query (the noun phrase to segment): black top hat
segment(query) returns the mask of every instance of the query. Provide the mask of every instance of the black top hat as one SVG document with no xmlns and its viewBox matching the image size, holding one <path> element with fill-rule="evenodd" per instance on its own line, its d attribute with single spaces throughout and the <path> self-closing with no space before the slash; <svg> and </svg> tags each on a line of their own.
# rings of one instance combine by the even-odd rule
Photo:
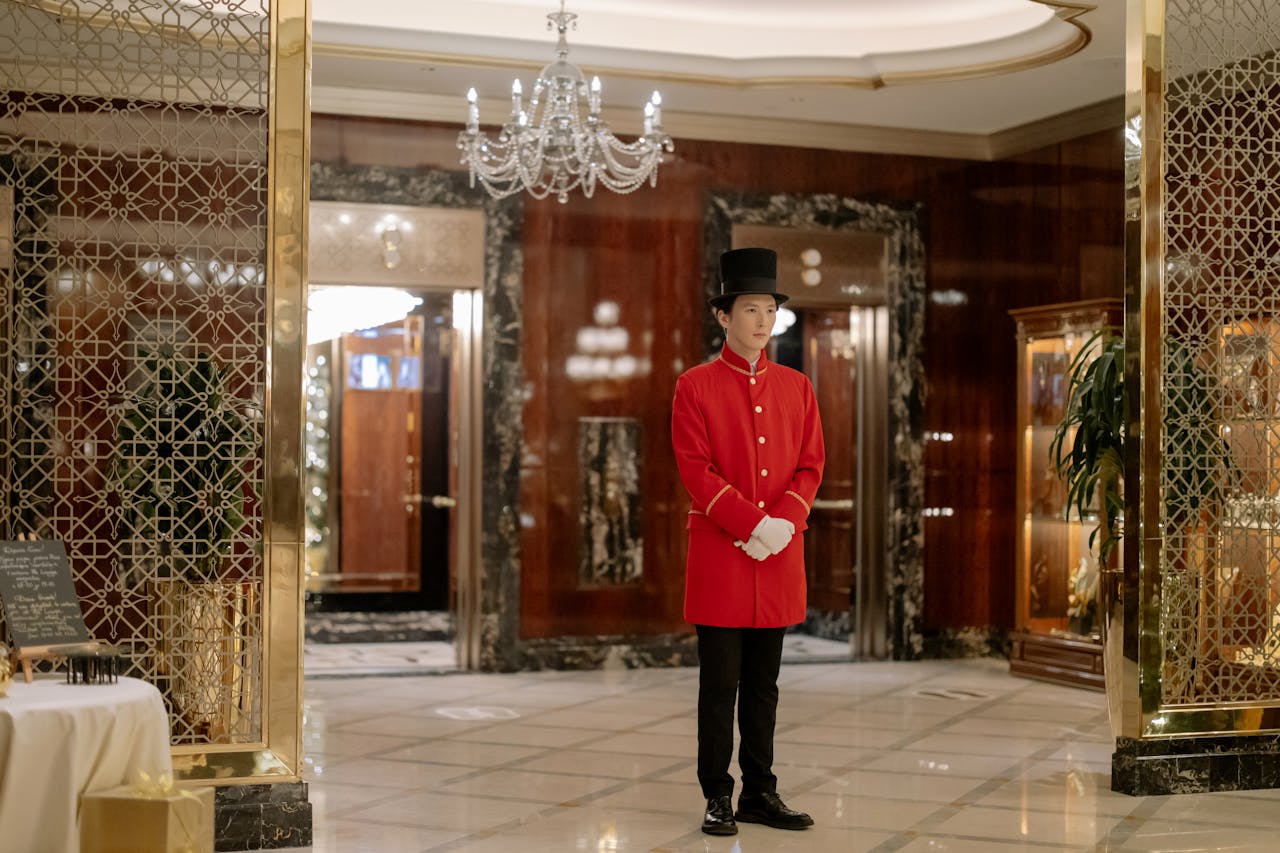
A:
<svg viewBox="0 0 1280 853">
<path fill-rule="evenodd" d="M 712 307 L 718 310 L 729 311 L 736 296 L 752 294 L 765 294 L 773 296 L 779 306 L 790 298 L 776 290 L 776 278 L 777 256 L 773 250 L 764 248 L 741 248 L 723 252 L 720 257 L 721 294 L 708 300 Z"/>
</svg>

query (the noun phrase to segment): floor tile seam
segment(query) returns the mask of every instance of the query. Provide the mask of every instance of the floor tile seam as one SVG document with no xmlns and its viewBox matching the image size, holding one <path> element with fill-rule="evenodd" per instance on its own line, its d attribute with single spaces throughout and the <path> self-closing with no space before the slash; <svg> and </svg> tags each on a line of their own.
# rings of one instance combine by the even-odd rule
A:
<svg viewBox="0 0 1280 853">
<path fill-rule="evenodd" d="M 968 805 L 976 805 L 978 801 L 969 799 L 971 795 L 979 794 L 983 796 L 1001 786 L 1019 778 L 1028 767 L 1037 762 L 1048 760 L 1057 751 L 1061 748 L 1061 744 L 1050 743 L 1035 753 L 1022 758 L 1011 764 L 1004 770 L 992 775 L 990 779 L 966 793 L 960 801 L 964 802 Z"/>
<path fill-rule="evenodd" d="M 583 712 L 607 715 L 611 712 L 605 711 L 593 711 L 586 707 L 589 703 L 579 703 L 540 709 L 535 713 L 526 716 L 522 715 L 518 719 L 530 721 L 557 713 L 571 712 Z M 657 722 L 664 722 L 674 718 L 681 718 L 687 715 L 689 711 L 682 711 L 659 717 L 655 720 L 646 722 L 646 726 Z M 568 726 L 561 725 L 556 727 L 563 728 Z M 543 722 L 541 725 L 550 725 Z M 529 723 L 535 725 L 540 723 Z"/>
<path fill-rule="evenodd" d="M 325 681 L 364 678 L 403 678 L 433 676 L 444 676 L 455 674 L 455 671 L 434 667 L 411 668 L 397 667 L 373 669 L 353 669 L 349 671 L 344 668 L 338 668 L 317 672 L 304 673 L 304 681 Z"/>
<path fill-rule="evenodd" d="M 1011 765 L 1004 771 L 990 776 L 949 803 L 935 809 L 911 826 L 901 831 L 899 838 L 889 840 L 879 847 L 874 849 L 871 853 L 889 853 L 900 849 L 913 839 L 927 833 L 959 814 L 966 809 L 978 804 L 982 797 L 1017 778 L 1017 772 L 1029 761 L 1043 760 L 1059 748 L 1059 744 L 1055 743 L 1047 745 L 1037 752 Z"/>
<path fill-rule="evenodd" d="M 552 812 L 556 809 L 581 807 L 586 797 L 573 797 L 553 802 L 509 795 L 467 793 L 430 788 L 417 792 L 425 795 L 455 797 L 469 802 L 504 803 L 541 807 L 535 814 L 540 818 L 547 810 Z M 367 821 L 401 826 L 448 830 L 452 828 L 432 824 L 411 822 L 391 817 L 381 817 L 376 821 Z M 621 782 L 605 790 L 615 793 L 619 793 L 626 788 L 626 784 Z M 533 814 L 526 818 L 506 822 L 520 825 L 533 819 Z M 345 819 L 352 819 L 349 812 Z M 652 811 L 656 810 L 636 809 L 632 810 Z M 659 810 L 662 813 L 671 813 Z M 506 823 L 497 826 L 503 827 Z M 356 807 L 362 809 L 367 807 Z"/>
<path fill-rule="evenodd" d="M 555 806 L 537 814 L 471 833 L 462 838 L 439 845 L 427 848 L 420 853 L 452 853 L 456 851 L 468 849 L 464 846 L 459 848 L 458 844 L 470 844 L 478 841 L 482 841 L 508 833 L 536 820 L 543 820 L 547 818 L 556 816 L 556 809 L 574 808 L 578 806 Z M 646 814 L 653 813 L 646 810 L 629 809 L 626 811 L 642 811 Z M 661 850 L 661 847 L 654 847 L 649 850 Z"/>
<path fill-rule="evenodd" d="M 441 761 L 404 762 L 405 763 L 422 763 L 422 765 L 438 765 L 461 768 L 466 771 L 458 775 L 449 777 L 449 784 L 455 784 L 474 779 L 478 776 L 511 770 L 522 770 L 516 766 L 516 761 L 522 760 L 513 760 L 502 764 L 485 767 L 476 767 L 468 765 L 446 765 Z M 545 756 L 534 756 L 539 758 Z"/>
<path fill-rule="evenodd" d="M 871 849 L 868 853 L 893 853 L 914 841 L 933 838 L 977 843 L 1005 845 L 1021 844 L 1036 849 L 1078 851 L 1082 849 L 1080 845 L 1047 841 L 1035 841 L 1024 838 L 1014 838 L 953 833 L 934 832 L 918 833 L 914 831 L 904 831 L 900 837 L 888 840 L 881 845 Z"/>
<path fill-rule="evenodd" d="M 304 753 L 303 757 L 304 763 L 304 771 L 303 775 L 305 778 L 305 759 L 308 758 L 320 757 L 326 759 L 325 767 L 335 767 L 360 758 L 357 756 L 352 756 L 324 753 Z"/>
<path fill-rule="evenodd" d="M 1137 834 L 1155 814 L 1166 798 L 1144 798 L 1130 814 L 1126 820 L 1112 827 L 1095 845 L 1093 849 L 1099 853 L 1107 853 L 1121 847 Z"/>
<path fill-rule="evenodd" d="M 396 786 L 398 790 L 394 796 L 404 796 L 421 793 L 431 793 L 440 783 L 452 783 L 465 773 L 460 773 L 455 776 L 449 776 L 440 781 L 423 784 L 418 782 L 414 782 L 403 786 Z M 304 779 L 304 781 L 313 782 L 323 785 L 327 784 L 347 786 L 393 787 L 389 785 L 337 779 Z M 459 770 L 467 770 L 469 769 L 459 766 Z M 453 767 L 448 765 L 435 765 L 445 767 Z"/>
<path fill-rule="evenodd" d="M 385 760 L 412 763 L 441 763 L 422 759 L 394 757 L 390 754 L 406 749 L 414 749 L 434 744 L 441 740 L 447 743 L 473 743 L 462 741 L 453 741 L 446 738 L 428 738 L 407 746 L 390 747 L 367 753 L 363 756 L 370 759 Z M 501 744 L 481 743 L 485 746 L 515 746 L 511 744 Z"/>
<path fill-rule="evenodd" d="M 1154 814 L 1145 814 L 1142 818 L 1144 824 L 1153 821 L 1164 821 L 1179 826 L 1185 826 L 1192 829 L 1202 829 L 1223 830 L 1223 824 L 1221 820 L 1206 818 L 1182 818 L 1164 817 Z M 1252 823 L 1232 823 L 1231 830 L 1249 830 L 1276 831 L 1275 820 L 1266 822 Z M 1127 817 L 1131 817 L 1135 812 L 1131 812 Z M 1175 798 L 1182 795 L 1169 795 Z"/>
<path fill-rule="evenodd" d="M 944 775 L 923 773 L 907 770 L 876 769 L 878 770 L 868 770 L 864 772 L 881 773 L 888 775 L 913 776 L 922 776 L 926 778 L 969 780 L 975 782 L 991 778 L 990 774 L 975 775 L 971 776 L 955 774 Z M 851 762 L 850 764 L 837 768 L 829 768 L 830 772 L 822 777 L 824 781 L 819 784 L 825 784 L 837 781 L 845 775 L 864 769 L 861 762 Z"/>
<path fill-rule="evenodd" d="M 603 776 L 588 772 L 582 772 L 578 773 L 548 770 L 530 770 L 514 763 L 499 767 L 477 768 L 469 768 L 467 772 L 430 787 L 437 788 L 442 784 L 456 784 L 474 779 L 495 772 L 507 772 L 534 773 L 551 776 L 562 776 L 568 779 L 586 779 L 586 778 L 615 780 L 619 782 L 627 782 L 626 778 L 611 776 Z"/>
<path fill-rule="evenodd" d="M 572 749 L 576 751 L 592 744 L 596 744 L 618 736 L 632 734 L 647 734 L 625 729 L 620 730 L 614 729 L 610 730 L 593 730 L 598 731 L 598 735 L 588 737 L 584 740 L 577 743 L 572 746 L 551 747 L 548 749 L 557 750 L 561 750 Z M 667 735 L 657 734 L 661 738 Z M 646 733 L 654 736 L 656 733 Z M 618 753 L 621 754 L 635 754 L 633 753 Z"/>
<path fill-rule="evenodd" d="M 1060 816 L 1089 817 L 1116 820 L 1125 820 L 1131 817 L 1132 812 L 1099 812 L 1086 809 L 1076 812 L 1067 812 L 1060 808 L 1054 808 L 1049 806 L 1041 807 L 1030 805 L 983 801 L 970 801 L 957 798 L 950 804 L 960 809 L 968 809 L 979 808 L 1005 812 L 1029 813 Z"/>
<path fill-rule="evenodd" d="M 341 818 L 363 809 L 390 803 L 415 793 L 429 793 L 431 789 L 415 789 L 411 791 L 398 791 L 380 798 L 355 805 L 340 807 L 336 810 L 327 810 L 313 813 L 318 817 L 325 819 L 336 818 Z"/>
<path fill-rule="evenodd" d="M 693 761 L 682 759 L 672 764 L 654 771 L 650 774 L 626 777 L 609 775 L 602 775 L 598 772 L 585 771 L 555 771 L 532 769 L 518 765 L 514 765 L 505 769 L 515 771 L 535 773 L 545 773 L 574 778 L 603 778 L 632 783 L 643 781 L 662 782 L 661 776 L 692 765 Z M 660 774 L 655 778 L 648 778 L 654 774 Z"/>
</svg>

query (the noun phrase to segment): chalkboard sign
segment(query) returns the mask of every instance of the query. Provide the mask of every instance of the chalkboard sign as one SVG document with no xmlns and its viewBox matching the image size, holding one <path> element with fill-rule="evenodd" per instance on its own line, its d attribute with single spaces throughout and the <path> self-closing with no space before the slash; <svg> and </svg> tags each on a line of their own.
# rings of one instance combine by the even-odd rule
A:
<svg viewBox="0 0 1280 853">
<path fill-rule="evenodd" d="M 18 649 L 62 644 L 87 642 L 89 638 L 74 588 L 64 545 L 61 541 L 0 541 L 0 597 L 14 646 Z"/>
</svg>

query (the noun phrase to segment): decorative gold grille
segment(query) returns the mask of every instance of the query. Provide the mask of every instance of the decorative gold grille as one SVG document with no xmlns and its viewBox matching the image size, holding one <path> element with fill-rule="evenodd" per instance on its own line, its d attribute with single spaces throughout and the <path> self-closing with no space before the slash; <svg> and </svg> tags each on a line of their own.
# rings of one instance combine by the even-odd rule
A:
<svg viewBox="0 0 1280 853">
<path fill-rule="evenodd" d="M 0 3 L 0 184 L 14 188 L 13 262 L 4 275 L 0 376 L 4 535 L 28 532 L 65 541 L 91 635 L 121 645 L 134 673 L 160 686 L 169 707 L 174 744 L 250 743 L 263 740 L 262 711 L 264 422 L 270 21 L 268 0 L 11 0 Z"/>
<path fill-rule="evenodd" d="M 1280 701 L 1280 629 L 1276 613 L 1280 597 L 1280 64 L 1280 10 L 1272 0 L 1239 0 L 1229 3 L 1169 0 L 1166 9 L 1164 128 L 1165 265 L 1162 322 L 1161 416 L 1163 462 L 1161 473 L 1163 549 L 1160 574 L 1160 620 L 1163 651 L 1161 698 L 1164 705 Z"/>
</svg>

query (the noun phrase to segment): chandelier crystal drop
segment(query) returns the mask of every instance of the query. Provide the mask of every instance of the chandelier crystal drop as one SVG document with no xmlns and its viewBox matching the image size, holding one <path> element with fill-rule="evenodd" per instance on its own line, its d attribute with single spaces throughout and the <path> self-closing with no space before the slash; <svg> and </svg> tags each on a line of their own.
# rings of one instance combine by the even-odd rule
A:
<svg viewBox="0 0 1280 853">
<path fill-rule="evenodd" d="M 631 193 L 646 182 L 655 187 L 658 167 L 665 154 L 675 151 L 671 138 L 662 130 L 661 99 L 657 91 L 644 106 L 643 135 L 630 144 L 616 138 L 600 116 L 602 95 L 599 77 L 592 77 L 589 86 L 581 70 L 568 60 L 567 32 L 578 16 L 565 11 L 563 1 L 559 12 L 548 14 L 548 28 L 558 30 L 557 59 L 542 69 L 533 85 L 526 112 L 520 79 L 513 80 L 511 114 L 494 140 L 479 131 L 479 111 L 476 89 L 467 92 L 468 110 L 466 128 L 457 138 L 463 164 L 469 167 L 471 186 L 478 180 L 494 198 L 503 198 L 525 190 L 538 199 L 553 195 L 564 204 L 570 192 L 580 187 L 586 198 L 592 196 L 598 182 L 616 193 Z"/>
</svg>

